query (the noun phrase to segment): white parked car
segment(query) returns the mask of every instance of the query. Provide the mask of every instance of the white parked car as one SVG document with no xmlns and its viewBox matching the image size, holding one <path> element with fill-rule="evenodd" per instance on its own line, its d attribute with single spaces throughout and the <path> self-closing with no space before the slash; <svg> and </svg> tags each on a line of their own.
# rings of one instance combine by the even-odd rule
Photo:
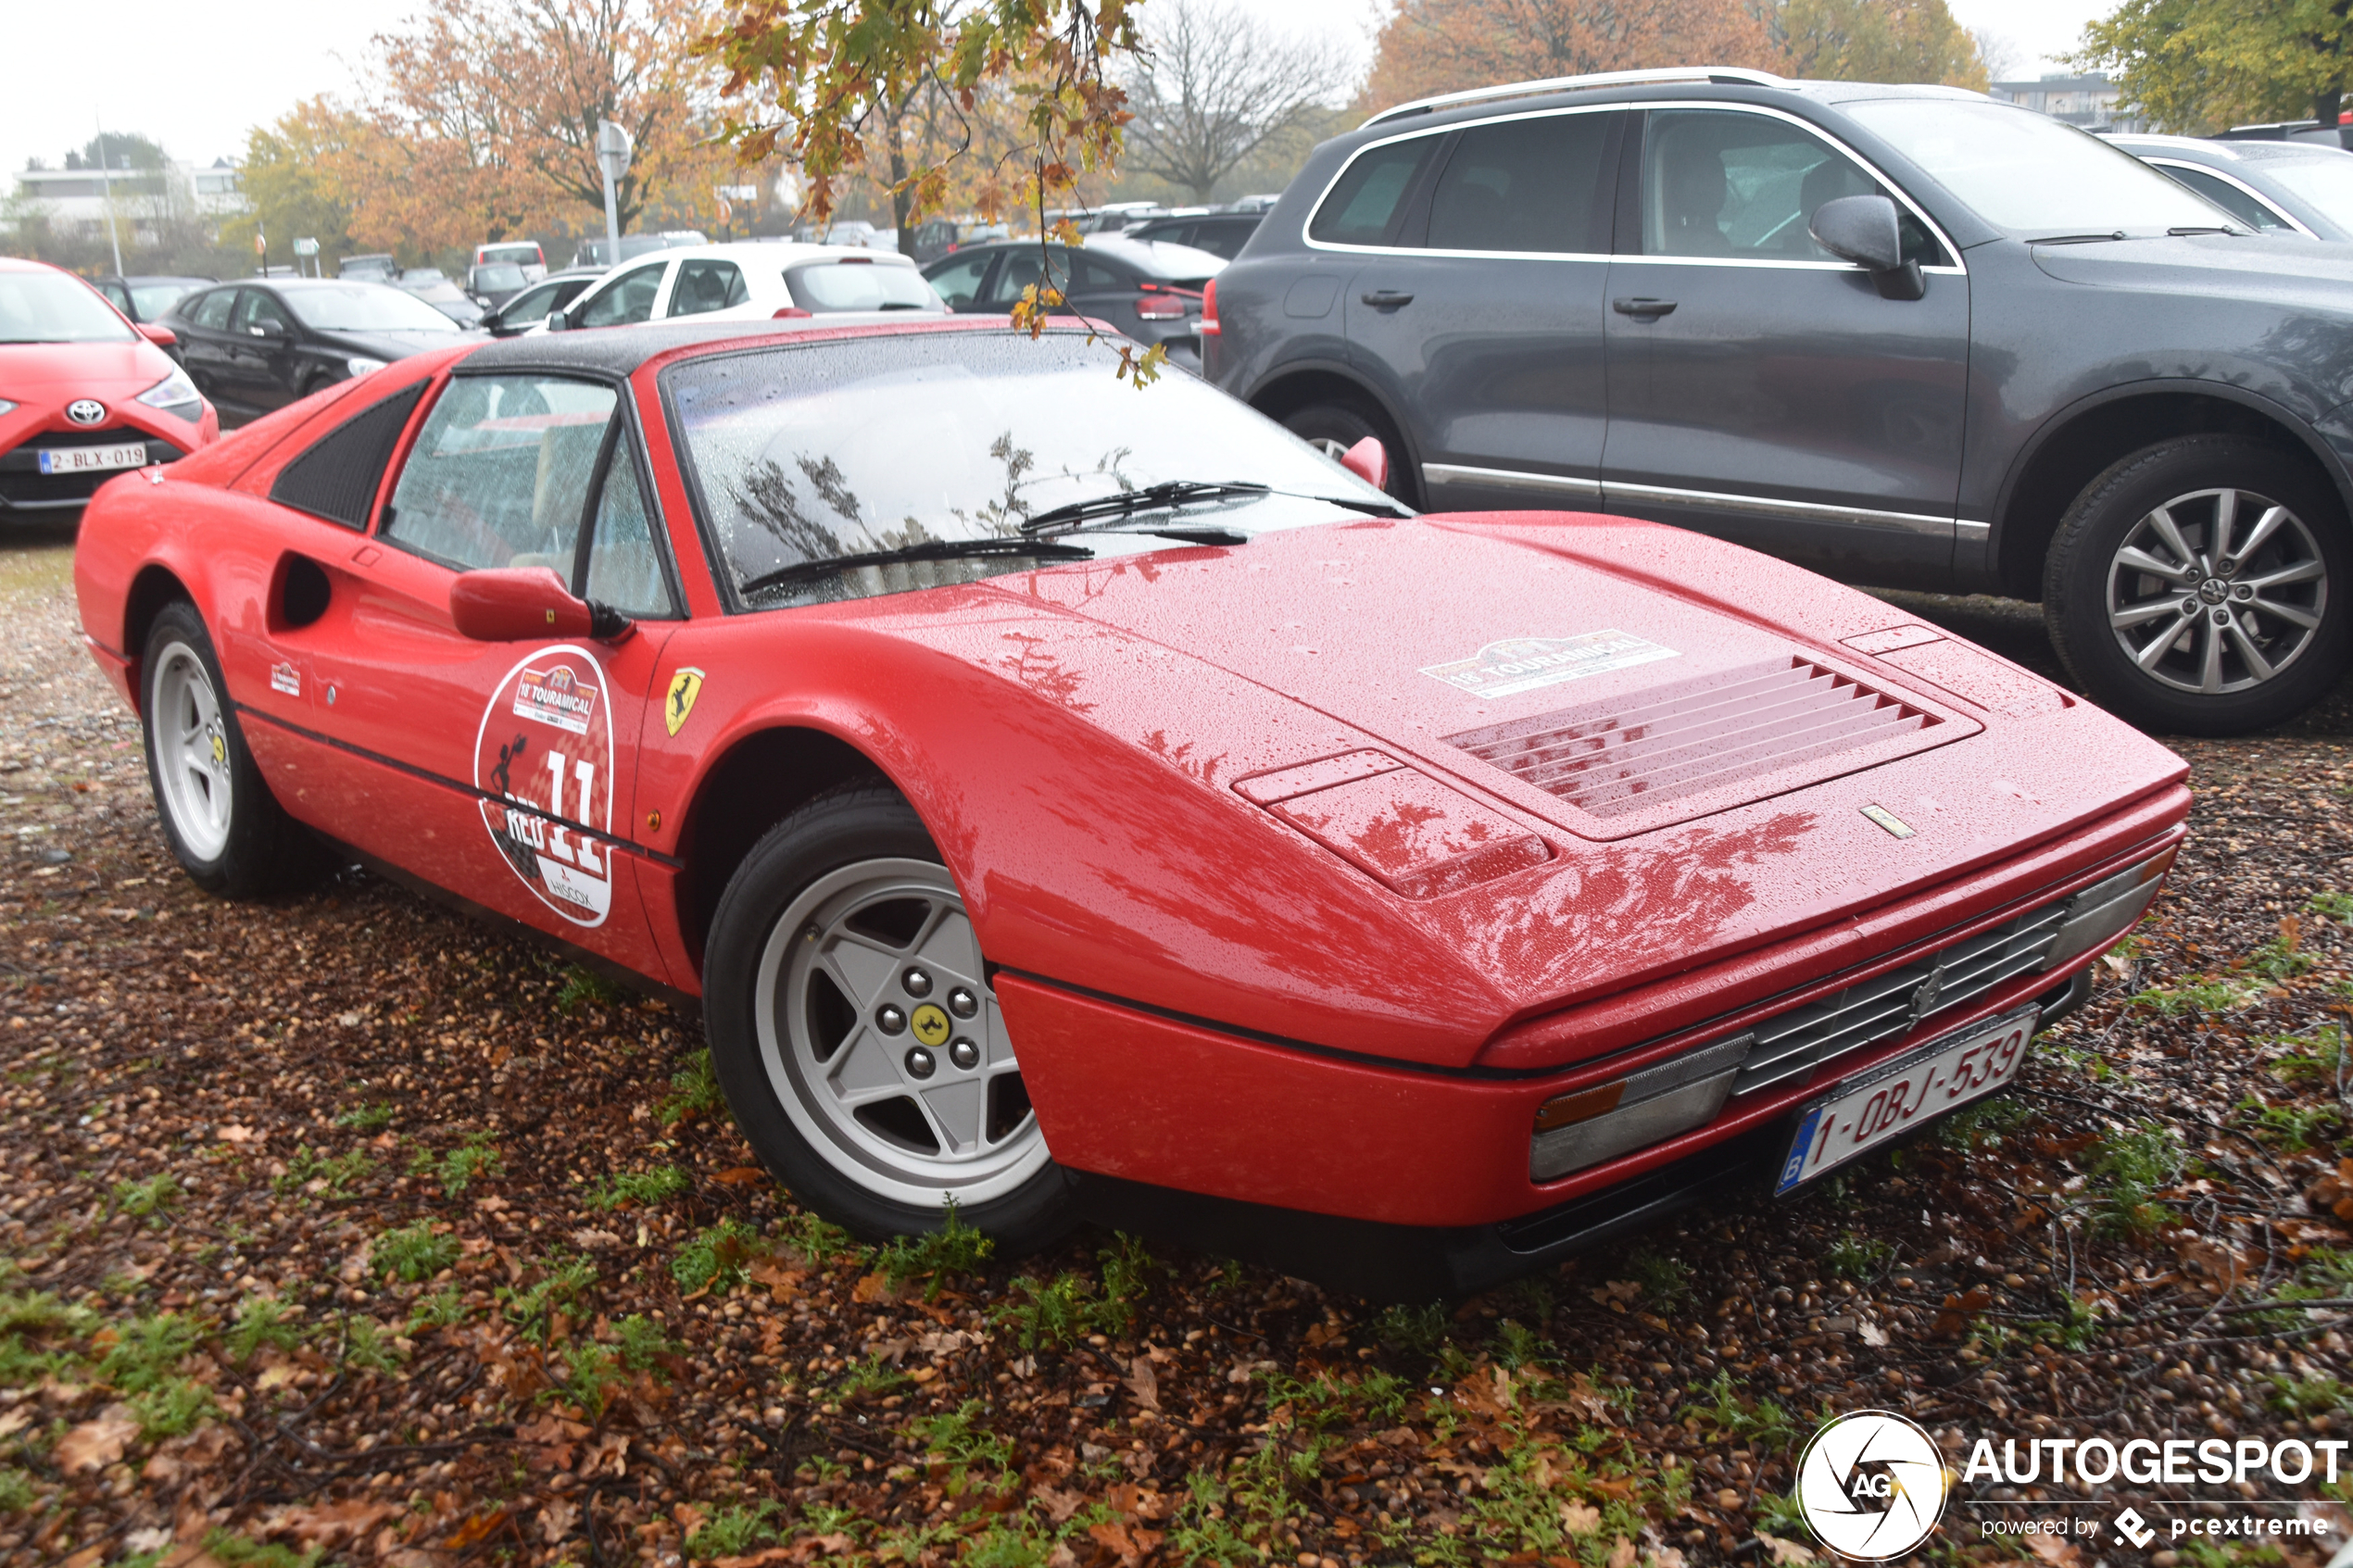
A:
<svg viewBox="0 0 2353 1568">
<path fill-rule="evenodd" d="M 849 312 L 909 311 L 945 313 L 948 308 L 910 259 L 893 253 L 797 244 L 741 242 L 667 250 L 609 272 L 539 330 L 563 330 L 634 324 L 682 318 L 748 320 Z"/>
</svg>

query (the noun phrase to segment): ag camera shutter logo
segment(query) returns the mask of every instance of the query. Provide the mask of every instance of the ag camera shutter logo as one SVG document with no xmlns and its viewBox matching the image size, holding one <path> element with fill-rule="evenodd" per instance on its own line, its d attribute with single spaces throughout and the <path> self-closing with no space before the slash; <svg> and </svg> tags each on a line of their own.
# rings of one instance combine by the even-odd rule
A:
<svg viewBox="0 0 2353 1568">
<path fill-rule="evenodd" d="M 1823 1546 L 1843 1557 L 1864 1562 L 1883 1562 L 1908 1555 L 1935 1530 L 1949 1498 L 1949 1478 L 1940 1453 L 1928 1433 L 1913 1421 L 1891 1411 L 1869 1410 L 1840 1416 L 1823 1426 L 1809 1442 L 1800 1459 L 1793 1497 L 1807 1524 Z"/>
</svg>

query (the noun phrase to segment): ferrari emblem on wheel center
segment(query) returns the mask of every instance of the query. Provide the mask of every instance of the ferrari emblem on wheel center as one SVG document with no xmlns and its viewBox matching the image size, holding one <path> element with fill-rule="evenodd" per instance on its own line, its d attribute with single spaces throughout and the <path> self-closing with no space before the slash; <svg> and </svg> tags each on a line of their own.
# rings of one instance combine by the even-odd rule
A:
<svg viewBox="0 0 2353 1568">
<path fill-rule="evenodd" d="M 915 1037 L 926 1046 L 937 1047 L 947 1041 L 951 1027 L 947 1013 L 936 1004 L 925 1004 L 916 1008 L 912 1014 L 911 1026 Z"/>
</svg>

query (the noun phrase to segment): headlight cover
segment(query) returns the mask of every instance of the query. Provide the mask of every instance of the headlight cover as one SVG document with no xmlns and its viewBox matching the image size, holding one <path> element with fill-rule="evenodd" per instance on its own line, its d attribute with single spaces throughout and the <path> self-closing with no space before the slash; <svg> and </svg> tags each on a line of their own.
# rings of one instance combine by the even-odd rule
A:
<svg viewBox="0 0 2353 1568">
<path fill-rule="evenodd" d="M 349 357 L 346 361 L 348 376 L 357 379 L 385 368 L 387 362 L 377 358 L 363 357 Z"/>
<path fill-rule="evenodd" d="M 138 396 L 138 403 L 194 422 L 201 417 L 202 395 L 183 369 L 176 367 L 169 376 Z"/>
</svg>

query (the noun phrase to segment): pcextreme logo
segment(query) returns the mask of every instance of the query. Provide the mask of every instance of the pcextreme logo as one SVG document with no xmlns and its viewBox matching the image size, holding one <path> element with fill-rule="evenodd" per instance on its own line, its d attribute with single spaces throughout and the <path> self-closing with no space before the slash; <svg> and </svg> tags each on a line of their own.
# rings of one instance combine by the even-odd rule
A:
<svg viewBox="0 0 2353 1568">
<path fill-rule="evenodd" d="M 1864 1562 L 1882 1562 L 1908 1555 L 1935 1530 L 1948 1499 L 1948 1474 L 1941 1454 L 1928 1432 L 1906 1417 L 1886 1411 L 1868 1410 L 1839 1416 L 1819 1429 L 1801 1455 L 1793 1497 L 1809 1527 L 1825 1547 L 1843 1557 Z"/>
</svg>

